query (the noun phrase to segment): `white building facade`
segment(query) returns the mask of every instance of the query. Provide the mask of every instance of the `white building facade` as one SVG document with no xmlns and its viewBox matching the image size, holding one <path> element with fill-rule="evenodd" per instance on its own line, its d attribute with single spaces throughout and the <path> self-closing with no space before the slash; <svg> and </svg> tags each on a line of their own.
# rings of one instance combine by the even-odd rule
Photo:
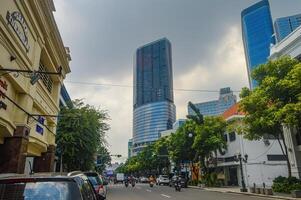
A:
<svg viewBox="0 0 301 200">
<path fill-rule="evenodd" d="M 236 160 L 236 156 L 240 153 L 244 158 L 244 155 L 248 155 L 247 162 L 242 162 L 242 166 L 244 178 L 245 183 L 247 187 L 251 187 L 255 184 L 258 186 L 262 186 L 264 184 L 268 187 L 272 186 L 273 179 L 279 176 L 287 176 L 288 172 L 286 162 L 281 150 L 280 145 L 276 139 L 247 140 L 241 135 L 235 132 L 230 132 L 225 134 L 225 140 L 227 141 L 228 147 L 224 155 L 218 155 L 217 162 L 217 167 L 219 170 L 219 176 L 223 181 L 225 185 L 233 186 L 237 185 L 241 186 L 241 180 L 242 175 L 239 162 Z M 236 119 L 241 119 L 245 116 L 239 112 L 237 103 L 223 114 L 227 113 L 226 116 L 224 114 L 225 120 L 230 121 Z"/>
<path fill-rule="evenodd" d="M 296 29 L 290 34 L 278 43 L 271 48 L 271 52 L 270 59 L 274 60 L 282 56 L 288 55 L 301 61 L 301 26 L 300 26 Z M 284 138 L 286 142 L 288 150 L 288 156 L 289 158 L 292 171 L 292 176 L 296 177 L 301 178 L 301 136 L 295 129 L 287 127 L 283 127 L 284 134 Z"/>
</svg>

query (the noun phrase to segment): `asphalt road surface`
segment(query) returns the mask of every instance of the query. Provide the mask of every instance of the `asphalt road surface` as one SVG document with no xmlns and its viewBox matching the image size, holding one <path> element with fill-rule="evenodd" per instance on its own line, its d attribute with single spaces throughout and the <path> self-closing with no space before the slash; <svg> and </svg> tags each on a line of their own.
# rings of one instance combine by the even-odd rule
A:
<svg viewBox="0 0 301 200">
<path fill-rule="evenodd" d="M 182 188 L 181 192 L 176 192 L 175 189 L 168 186 L 155 186 L 152 188 L 147 184 L 137 184 L 133 188 L 130 184 L 128 188 L 121 184 L 117 184 L 115 185 L 109 185 L 108 187 L 107 200 L 169 200 L 167 199 L 174 200 L 263 200 L 267 200 L 270 198 L 265 198 L 236 194 L 224 193 L 214 192 L 198 189 L 186 188 Z"/>
</svg>

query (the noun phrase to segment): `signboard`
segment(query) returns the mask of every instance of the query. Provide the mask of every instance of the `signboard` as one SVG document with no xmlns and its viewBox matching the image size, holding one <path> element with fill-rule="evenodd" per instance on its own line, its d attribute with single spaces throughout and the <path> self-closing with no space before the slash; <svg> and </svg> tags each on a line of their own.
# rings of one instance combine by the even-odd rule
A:
<svg viewBox="0 0 301 200">
<path fill-rule="evenodd" d="M 28 52 L 30 48 L 28 38 L 28 29 L 27 25 L 23 16 L 20 12 L 16 11 L 11 13 L 8 10 L 6 17 L 7 20 L 10 25 L 17 35 L 21 42 L 24 46 L 27 51 Z"/>
<path fill-rule="evenodd" d="M 45 119 L 46 118 L 44 118 L 40 116 L 38 118 L 38 124 L 36 126 L 36 132 L 42 135 L 43 135 L 44 130 L 43 127 Z"/>
</svg>

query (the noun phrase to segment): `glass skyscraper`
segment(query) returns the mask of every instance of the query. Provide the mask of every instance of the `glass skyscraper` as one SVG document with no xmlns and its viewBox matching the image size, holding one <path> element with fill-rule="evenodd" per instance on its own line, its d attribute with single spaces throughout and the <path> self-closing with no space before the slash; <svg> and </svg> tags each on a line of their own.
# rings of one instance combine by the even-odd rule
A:
<svg viewBox="0 0 301 200">
<path fill-rule="evenodd" d="M 252 80 L 251 75 L 252 70 L 258 66 L 258 65 L 266 63 L 270 54 L 270 48 L 271 44 L 275 44 L 275 39 L 273 35 L 274 33 L 273 28 L 273 24 L 268 0 L 263 0 L 245 9 L 241 13 L 242 35 L 244 47 L 245 54 L 248 73 L 249 81 L 250 88 L 252 89 L 257 86 L 256 80 Z"/>
<path fill-rule="evenodd" d="M 295 15 L 286 17 L 279 18 L 275 20 L 274 25 L 277 42 L 279 42 L 287 36 L 292 32 L 298 27 L 301 25 L 301 14 L 297 14 L 299 15 Z"/>
<path fill-rule="evenodd" d="M 209 101 L 200 103 L 196 103 L 195 106 L 199 109 L 201 114 L 204 116 L 216 116 L 221 115 L 225 111 L 232 106 L 237 102 L 237 98 L 236 97 L 231 90 L 230 87 L 225 87 L 227 88 L 222 88 L 220 89 L 219 98 L 218 100 Z M 188 114 L 193 116 L 194 112 L 188 105 Z"/>
<path fill-rule="evenodd" d="M 134 102 L 133 109 L 134 107 L 133 120 L 133 154 L 135 154 L 147 145 L 156 140 L 160 137 L 160 132 L 168 129 L 172 129 L 172 126 L 175 121 L 175 108 L 173 94 L 172 58 L 171 43 L 165 38 L 161 39 L 138 48 L 136 52 L 134 68 Z"/>
</svg>

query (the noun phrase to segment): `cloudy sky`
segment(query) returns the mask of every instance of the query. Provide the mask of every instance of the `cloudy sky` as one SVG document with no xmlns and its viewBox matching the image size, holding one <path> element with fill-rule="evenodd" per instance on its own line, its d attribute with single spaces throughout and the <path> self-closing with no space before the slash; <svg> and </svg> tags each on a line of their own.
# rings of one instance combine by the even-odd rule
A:
<svg viewBox="0 0 301 200">
<path fill-rule="evenodd" d="M 172 42 L 173 62 L 174 88 L 219 90 L 219 88 L 228 86 L 236 90 L 248 85 L 246 67 L 241 37 L 240 12 L 258 0 L 55 0 L 56 11 L 55 15 L 65 46 L 70 47 L 72 59 L 71 64 L 71 72 L 67 77 L 65 84 L 72 99 L 79 98 L 92 105 L 108 111 L 110 118 L 111 129 L 108 133 L 109 148 L 112 153 L 127 156 L 127 141 L 132 135 L 132 103 L 133 95 L 131 87 L 124 87 L 77 84 L 73 82 L 85 82 L 101 84 L 110 84 L 131 86 L 133 82 L 133 59 L 135 51 L 138 47 L 157 39 L 165 37 Z M 216 99 L 219 93 L 207 93 L 175 91 L 174 95 L 177 108 L 177 118 L 185 118 L 187 111 L 187 101 L 199 102 Z M 301 0 L 270 0 L 272 15 L 273 19 L 283 16 L 301 13 Z"/>
</svg>

